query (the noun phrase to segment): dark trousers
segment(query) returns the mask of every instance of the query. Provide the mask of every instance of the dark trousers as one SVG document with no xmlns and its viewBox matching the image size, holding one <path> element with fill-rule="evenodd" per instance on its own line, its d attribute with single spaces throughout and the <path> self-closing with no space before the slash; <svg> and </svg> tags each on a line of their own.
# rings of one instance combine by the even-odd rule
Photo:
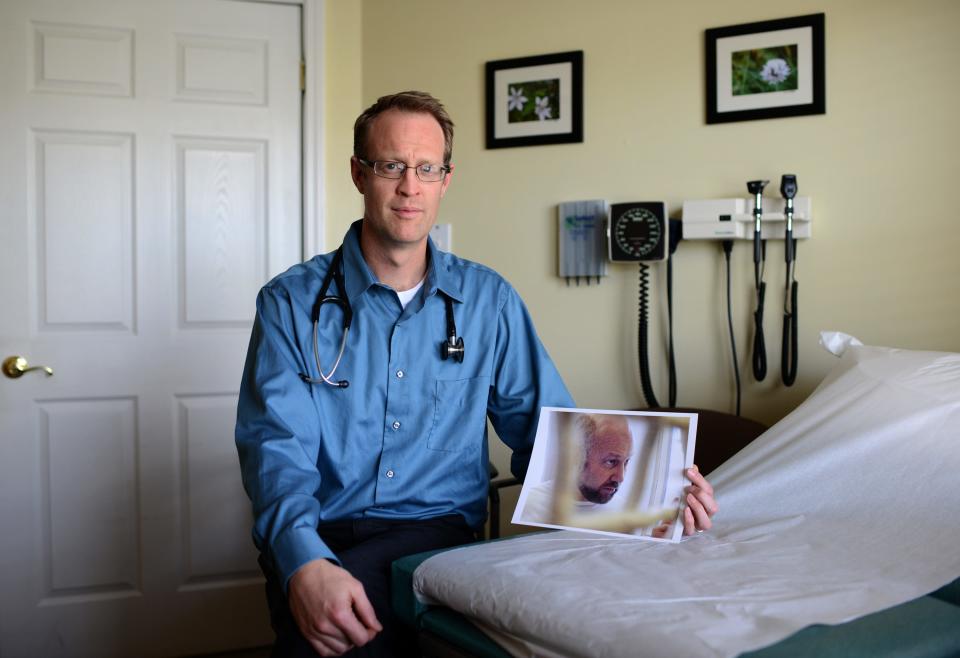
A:
<svg viewBox="0 0 960 658">
<path fill-rule="evenodd" d="M 391 606 L 390 583 L 391 563 L 398 558 L 420 552 L 465 544 L 477 539 L 476 531 L 468 526 L 459 514 L 423 520 L 356 519 L 322 524 L 318 529 L 318 534 L 337 556 L 343 567 L 361 582 L 383 628 L 373 641 L 344 655 L 353 658 L 418 656 L 415 631 L 404 625 L 394 614 Z M 271 656 L 275 658 L 311 658 L 317 655 L 301 634 L 292 616 L 287 599 L 277 578 L 261 555 L 260 563 L 267 580 L 266 591 L 272 626 L 276 634 L 276 641 Z"/>
</svg>

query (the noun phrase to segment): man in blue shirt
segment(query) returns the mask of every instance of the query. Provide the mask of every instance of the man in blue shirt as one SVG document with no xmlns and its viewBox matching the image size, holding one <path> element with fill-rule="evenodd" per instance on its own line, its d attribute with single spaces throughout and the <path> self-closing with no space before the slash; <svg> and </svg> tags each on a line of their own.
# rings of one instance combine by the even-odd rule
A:
<svg viewBox="0 0 960 658">
<path fill-rule="evenodd" d="M 512 471 L 522 477 L 531 453 L 540 406 L 575 406 L 539 339 L 527 311 L 515 290 L 493 270 L 437 250 L 428 236 L 453 172 L 451 161 L 453 125 L 441 103 L 426 93 L 407 92 L 381 98 L 356 120 L 351 170 L 353 181 L 364 198 L 364 217 L 351 226 L 340 249 L 293 267 L 262 288 L 241 387 L 236 434 L 244 483 L 255 510 L 254 540 L 261 552 L 273 625 L 277 633 L 276 655 L 411 655 L 416 646 L 390 612 L 389 565 L 398 556 L 470 542 L 484 519 L 488 476 L 486 418 L 513 452 Z M 697 527 L 709 527 L 713 496 L 706 493 Z M 319 307 L 321 296 L 338 298 Z"/>
</svg>

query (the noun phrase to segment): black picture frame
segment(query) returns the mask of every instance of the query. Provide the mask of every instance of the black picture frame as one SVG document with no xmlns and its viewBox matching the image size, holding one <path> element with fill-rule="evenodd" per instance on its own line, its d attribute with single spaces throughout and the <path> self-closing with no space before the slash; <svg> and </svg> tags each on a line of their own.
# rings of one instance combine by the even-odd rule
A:
<svg viewBox="0 0 960 658">
<path fill-rule="evenodd" d="M 708 29 L 705 31 L 706 115 L 707 124 L 820 114 L 826 113 L 825 86 L 825 13 Z M 759 72 L 755 69 L 764 54 L 769 55 Z"/>
<path fill-rule="evenodd" d="M 486 98 L 486 145 L 488 149 L 583 142 L 583 51 L 571 51 L 544 55 L 489 61 L 485 66 Z M 532 85 L 545 95 L 527 97 L 524 88 Z"/>
</svg>

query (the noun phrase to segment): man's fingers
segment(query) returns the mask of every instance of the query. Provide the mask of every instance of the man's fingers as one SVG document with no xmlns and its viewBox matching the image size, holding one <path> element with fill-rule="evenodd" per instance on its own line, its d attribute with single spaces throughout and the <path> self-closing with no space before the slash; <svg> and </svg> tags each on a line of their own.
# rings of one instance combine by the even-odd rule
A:
<svg viewBox="0 0 960 658">
<path fill-rule="evenodd" d="M 691 512 L 695 523 L 695 529 L 708 530 L 712 527 L 712 522 L 702 503 L 692 494 L 688 494 L 686 498 L 687 504 L 687 511 Z M 687 527 L 685 514 L 685 530 Z"/>
<path fill-rule="evenodd" d="M 302 634 L 320 655 L 339 655 L 354 647 L 366 645 L 382 629 L 359 581 L 342 568 L 324 559 L 318 559 L 305 564 L 290 578 L 289 599 L 291 612 Z"/>
<path fill-rule="evenodd" d="M 363 646 L 375 636 L 377 631 L 370 629 L 364 625 L 355 613 L 353 608 L 339 610 L 332 617 L 332 621 L 337 627 L 338 631 L 345 635 L 348 642 L 355 646 Z"/>
<path fill-rule="evenodd" d="M 328 635 L 320 634 L 315 636 L 306 638 L 316 653 L 322 656 L 340 656 L 352 647 L 348 643 L 340 639 Z"/>
<path fill-rule="evenodd" d="M 658 538 L 664 538 L 666 535 L 672 524 L 663 522 L 652 531 L 652 536 Z"/>
<path fill-rule="evenodd" d="M 317 641 L 328 647 L 334 654 L 341 653 L 352 644 L 352 640 L 348 635 L 344 626 L 349 623 L 348 617 L 353 617 L 352 611 L 349 607 L 350 603 L 348 598 L 338 597 L 326 605 L 322 605 L 316 613 L 312 614 L 305 612 L 301 614 L 302 619 L 297 621 L 302 634 L 312 642 Z M 360 626 L 355 618 L 353 624 Z"/>
<path fill-rule="evenodd" d="M 692 485 L 687 488 L 687 492 L 694 495 L 703 506 L 707 513 L 711 516 L 715 515 L 720 508 L 712 494 L 695 485 Z"/>
<path fill-rule="evenodd" d="M 712 527 L 711 516 L 717 513 L 719 507 L 714 497 L 714 489 L 699 471 L 695 464 L 692 468 L 686 470 L 686 474 L 692 484 L 687 489 L 687 499 L 694 527 L 692 531 L 697 529 L 706 530 Z M 688 529 L 685 523 L 685 531 Z"/>
<path fill-rule="evenodd" d="M 317 642 L 321 643 L 337 653 L 341 653 L 352 644 L 351 640 L 343 629 L 341 629 L 335 618 L 335 614 L 332 614 L 305 629 L 301 627 L 301 633 L 312 642 Z"/>
<path fill-rule="evenodd" d="M 699 471 L 698 467 L 695 465 L 687 470 L 686 474 L 689 480 L 695 485 L 711 495 L 714 493 L 712 486 L 709 483 Z"/>
<path fill-rule="evenodd" d="M 683 517 L 684 535 L 691 535 L 696 532 L 695 521 L 693 514 L 689 507 L 684 508 Z"/>
<path fill-rule="evenodd" d="M 382 626 L 378 620 L 372 605 L 361 588 L 360 595 L 355 597 L 353 607 L 357 617 L 364 626 L 376 633 L 382 631 Z"/>
<path fill-rule="evenodd" d="M 357 582 L 356 587 L 343 593 L 334 607 L 325 614 L 323 620 L 314 627 L 313 637 L 337 649 L 339 654 L 350 648 L 363 646 L 373 639 L 382 628 L 379 624 L 361 585 Z M 374 626 L 370 627 L 357 613 L 356 608 L 364 606 L 369 610 L 369 614 L 372 618 Z"/>
</svg>

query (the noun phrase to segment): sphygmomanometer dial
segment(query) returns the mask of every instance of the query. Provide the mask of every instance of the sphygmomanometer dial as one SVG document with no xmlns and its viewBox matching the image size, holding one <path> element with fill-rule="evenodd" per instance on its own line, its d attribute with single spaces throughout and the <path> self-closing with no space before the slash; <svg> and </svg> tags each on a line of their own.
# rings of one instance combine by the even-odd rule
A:
<svg viewBox="0 0 960 658">
<path fill-rule="evenodd" d="M 626 254 L 635 259 L 642 259 L 648 256 L 655 250 L 662 240 L 662 222 L 655 214 L 646 208 L 636 207 L 628 210 L 616 218 L 613 230 L 613 237 L 618 248 Z"/>
</svg>

